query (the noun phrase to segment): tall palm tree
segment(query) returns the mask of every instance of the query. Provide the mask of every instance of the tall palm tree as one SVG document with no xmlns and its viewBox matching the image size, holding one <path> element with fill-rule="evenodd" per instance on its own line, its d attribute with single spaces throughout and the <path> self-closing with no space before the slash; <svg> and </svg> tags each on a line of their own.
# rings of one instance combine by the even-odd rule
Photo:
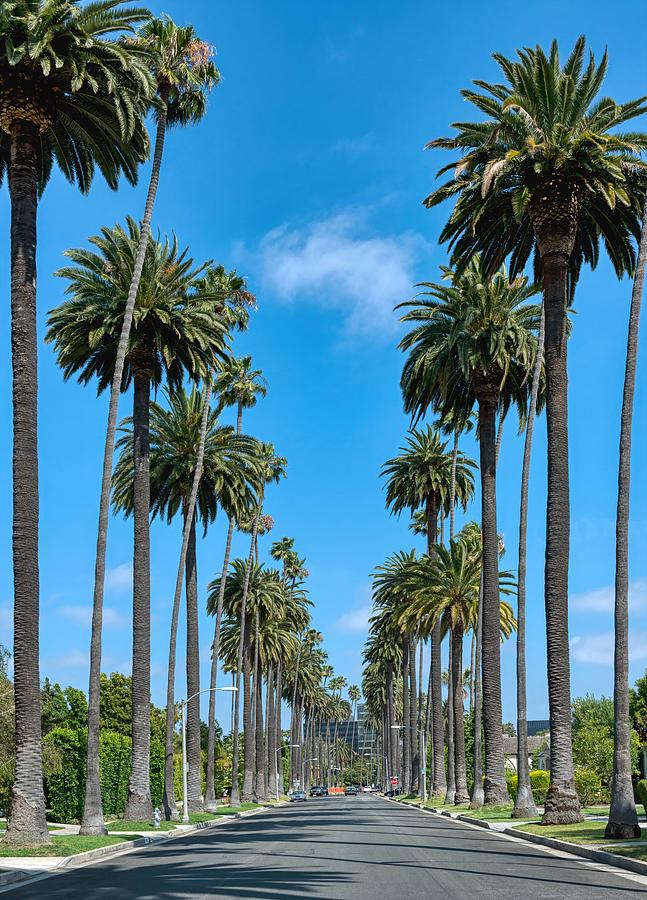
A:
<svg viewBox="0 0 647 900">
<path fill-rule="evenodd" d="M 92 834 L 104 832 L 99 772 L 99 714 L 103 604 L 110 490 L 119 401 L 133 317 L 150 235 L 150 228 L 159 181 L 167 129 L 173 126 L 197 123 L 205 113 L 207 91 L 218 82 L 220 76 L 211 59 L 211 46 L 198 39 L 191 26 L 179 27 L 168 18 L 154 19 L 149 19 L 139 31 L 136 44 L 146 55 L 155 87 L 154 113 L 156 120 L 156 136 L 148 188 L 121 328 L 111 384 L 103 462 L 96 552 L 90 659 L 86 792 L 81 827 L 81 833 Z"/>
<path fill-rule="evenodd" d="M 224 355 L 228 323 L 218 313 L 220 298 L 212 289 L 206 293 L 194 285 L 206 266 L 195 266 L 187 251 L 180 251 L 176 240 L 163 242 L 150 239 L 139 288 L 122 383 L 124 391 L 133 381 L 133 510 L 134 534 L 133 579 L 133 632 L 132 723 L 133 755 L 126 814 L 135 821 L 147 820 L 152 815 L 149 778 L 150 723 L 150 552 L 149 523 L 150 503 L 149 444 L 150 390 L 164 380 L 177 391 L 185 375 L 199 379 L 212 369 L 216 358 Z M 126 227 L 106 228 L 91 240 L 96 250 L 75 249 L 66 251 L 73 264 L 56 273 L 69 281 L 66 293 L 72 297 L 50 313 L 46 339 L 53 343 L 66 379 L 75 373 L 83 385 L 96 376 L 100 394 L 112 381 L 127 296 L 139 241 L 140 227 L 130 218 Z"/>
<path fill-rule="evenodd" d="M 454 490 L 453 496 L 465 507 L 473 495 L 473 481 L 472 470 L 476 465 L 456 448 L 455 453 L 447 453 L 447 443 L 442 441 L 438 433 L 428 426 L 426 430 L 414 429 L 400 455 L 386 462 L 382 470 L 382 475 L 387 478 L 387 504 L 397 516 L 405 509 L 415 511 L 422 506 L 425 516 L 428 555 L 433 555 L 437 534 L 438 511 L 446 504 L 453 484 Z M 431 636 L 431 668 L 433 731 L 434 779 L 431 795 L 437 798 L 444 797 L 446 792 L 443 740 L 440 630 L 438 625 Z"/>
<path fill-rule="evenodd" d="M 453 170 L 453 176 L 424 201 L 429 208 L 452 196 L 457 202 L 440 238 L 452 246 L 454 261 L 462 266 L 476 253 L 481 253 L 489 276 L 510 256 L 511 277 L 521 272 L 534 254 L 535 276 L 542 283 L 546 321 L 545 351 L 548 452 L 547 535 L 545 563 L 545 593 L 549 702 L 551 726 L 551 782 L 546 801 L 543 823 L 556 824 L 579 821 L 581 815 L 574 783 L 571 732 L 570 672 L 568 638 L 568 577 L 570 532 L 567 393 L 567 305 L 574 292 L 582 264 L 597 265 L 601 243 L 619 277 L 633 269 L 645 194 L 645 164 L 639 156 L 647 147 L 647 135 L 635 132 L 625 133 L 617 129 L 647 110 L 645 97 L 622 104 L 600 95 L 609 60 L 605 51 L 599 66 L 591 53 L 587 64 L 585 39 L 581 36 L 563 64 L 555 41 L 547 54 L 541 47 L 523 49 L 513 61 L 499 54 L 494 57 L 503 72 L 503 83 L 476 82 L 478 90 L 463 90 L 464 97 L 488 117 L 483 121 L 454 123 L 455 135 L 434 140 L 428 146 L 459 150 L 460 158 L 441 171 Z"/>
<path fill-rule="evenodd" d="M 216 413 L 210 410 L 204 419 L 205 395 L 194 389 L 189 393 L 182 389 L 174 393 L 166 392 L 167 408 L 155 403 L 151 403 L 150 452 L 151 509 L 154 518 L 158 514 L 170 523 L 180 510 L 189 535 L 185 556 L 187 587 L 187 697 L 199 692 L 199 645 L 197 629 L 198 601 L 197 597 L 196 518 L 201 520 L 205 530 L 215 520 L 219 506 L 228 515 L 242 516 L 252 505 L 258 477 L 257 443 L 253 438 L 235 434 L 232 427 L 220 425 Z M 175 722 L 175 668 L 177 629 L 180 601 L 179 593 L 174 600 L 171 621 L 167 697 L 165 791 L 164 804 L 167 817 L 176 816 L 173 789 L 173 738 Z M 118 447 L 121 451 L 113 477 L 113 504 L 116 511 L 132 515 L 134 473 L 132 420 L 126 420 Z M 187 725 L 187 746 L 189 767 L 194 769 L 194 776 L 189 781 L 189 805 L 195 809 L 201 804 L 201 768 L 199 718 L 199 707 L 191 703 L 188 708 Z M 197 516 L 189 516 L 196 460 L 202 445 L 203 463 L 196 496 Z"/>
<path fill-rule="evenodd" d="M 45 816 L 40 747 L 41 731 L 39 708 L 39 617 L 37 389 L 36 286 L 37 206 L 55 166 L 74 185 L 87 194 L 97 167 L 111 188 L 116 189 L 122 175 L 132 184 L 149 149 L 144 119 L 154 86 L 143 51 L 125 39 L 149 14 L 118 1 L 110 5 L 84 4 L 70 0 L 15 0 L 0 16 L 0 177 L 7 176 L 11 210 L 11 295 L 13 390 L 13 539 L 14 609 L 14 669 L 16 712 L 16 768 L 6 842 L 31 845 L 50 842 Z"/>
<path fill-rule="evenodd" d="M 216 391 L 219 409 L 235 405 L 237 409 L 237 422 L 236 429 L 239 435 L 242 431 L 244 409 L 254 407 L 258 397 L 264 397 L 267 392 L 267 387 L 261 371 L 252 369 L 251 364 L 251 356 L 238 359 L 229 357 L 221 366 L 216 383 Z M 207 756 L 207 770 L 204 809 L 213 812 L 216 808 L 215 784 L 214 779 L 216 716 L 216 693 L 219 655 L 219 637 L 226 583 L 234 531 L 236 526 L 236 516 L 230 516 L 229 520 L 219 597 L 216 607 L 214 633 L 212 648 L 208 721 Z"/>
<path fill-rule="evenodd" d="M 614 760 L 610 814 L 605 830 L 605 837 L 624 840 L 640 837 L 641 831 L 637 817 L 632 779 L 631 732 L 629 713 L 629 701 L 628 594 L 629 564 L 628 558 L 631 452 L 633 410 L 640 316 L 647 258 L 647 203 L 646 199 L 643 215 L 637 262 L 634 277 L 629 318 L 620 435 L 616 537 L 614 684 Z"/>
<path fill-rule="evenodd" d="M 486 767 L 484 787 L 486 804 L 508 803 L 503 747 L 500 670 L 498 539 L 496 509 L 496 419 L 514 403 L 525 409 L 526 386 L 535 353 L 539 308 L 528 301 L 538 290 L 522 276 L 511 281 L 503 267 L 490 279 L 486 274 L 483 262 L 475 257 L 460 274 L 444 268 L 446 282 L 441 284 L 426 283 L 424 294 L 402 305 L 410 309 L 402 318 L 416 326 L 401 340 L 401 349 L 409 351 L 402 374 L 402 385 L 406 411 L 419 416 L 430 406 L 444 416 L 452 415 L 465 422 L 474 405 L 478 405 L 483 545 L 483 618 L 482 639 L 484 718 Z"/>
</svg>

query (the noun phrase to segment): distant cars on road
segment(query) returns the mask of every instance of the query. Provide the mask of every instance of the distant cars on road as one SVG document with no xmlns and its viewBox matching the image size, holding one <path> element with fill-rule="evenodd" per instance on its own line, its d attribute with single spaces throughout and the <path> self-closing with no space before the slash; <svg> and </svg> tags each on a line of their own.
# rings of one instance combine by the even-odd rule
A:
<svg viewBox="0 0 647 900">
<path fill-rule="evenodd" d="M 304 802 L 308 799 L 305 791 L 301 790 L 297 790 L 292 792 L 289 796 L 290 802 Z"/>
<path fill-rule="evenodd" d="M 328 789 L 323 786 L 312 786 L 310 790 L 310 797 L 317 797 L 328 796 Z"/>
<path fill-rule="evenodd" d="M 346 796 L 357 796 L 360 792 L 359 787 L 354 785 L 347 785 L 344 792 Z"/>
</svg>

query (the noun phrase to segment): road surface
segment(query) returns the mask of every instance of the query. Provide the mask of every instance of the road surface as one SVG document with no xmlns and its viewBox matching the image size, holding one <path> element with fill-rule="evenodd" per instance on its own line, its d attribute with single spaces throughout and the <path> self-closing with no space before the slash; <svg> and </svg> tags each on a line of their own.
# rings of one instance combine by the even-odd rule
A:
<svg viewBox="0 0 647 900">
<path fill-rule="evenodd" d="M 555 856 L 534 846 L 439 816 L 428 815 L 367 795 L 356 797 L 328 797 L 290 805 L 74 870 L 7 892 L 9 900 L 193 900 L 218 897 L 227 900 L 278 900 L 282 898 L 327 898 L 331 900 L 407 900 L 411 898 L 437 898 L 441 900 L 554 900 L 636 900 L 647 895 L 647 879 L 610 874 L 593 865 L 563 855 Z"/>
</svg>

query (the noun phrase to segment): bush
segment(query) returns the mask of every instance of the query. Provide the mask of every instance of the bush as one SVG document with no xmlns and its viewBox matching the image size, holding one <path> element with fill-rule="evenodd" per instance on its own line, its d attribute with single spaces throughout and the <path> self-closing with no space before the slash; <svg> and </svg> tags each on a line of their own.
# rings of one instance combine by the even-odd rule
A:
<svg viewBox="0 0 647 900">
<path fill-rule="evenodd" d="M 86 776 L 87 729 L 72 729 L 59 727 L 51 730 L 44 738 L 44 748 L 57 754 L 60 763 L 53 771 L 46 774 L 45 785 L 47 804 L 54 820 L 62 822 L 80 821 L 83 809 Z M 104 816 L 123 816 L 126 805 L 131 764 L 132 748 L 130 736 L 105 731 L 100 734 L 99 748 L 100 782 Z M 154 739 L 151 743 L 150 765 L 151 779 L 151 797 L 153 806 L 162 806 L 164 767 L 164 745 Z"/>
<path fill-rule="evenodd" d="M 646 815 L 647 813 L 647 780 L 643 779 L 637 782 L 636 788 L 636 792 L 639 802 L 643 805 Z"/>
<path fill-rule="evenodd" d="M 583 767 L 580 767 L 575 770 L 575 785 L 577 793 L 581 803 L 585 806 L 597 803 L 604 802 L 608 796 L 608 791 L 603 788 L 600 775 L 594 770 Z"/>
<path fill-rule="evenodd" d="M 531 770 L 529 774 L 532 793 L 535 804 L 540 805 L 544 804 L 549 784 L 550 776 L 550 772 L 543 770 Z M 515 797 L 517 789 L 518 779 L 517 773 L 510 770 L 506 771 L 506 780 L 509 794 L 513 801 Z"/>
</svg>

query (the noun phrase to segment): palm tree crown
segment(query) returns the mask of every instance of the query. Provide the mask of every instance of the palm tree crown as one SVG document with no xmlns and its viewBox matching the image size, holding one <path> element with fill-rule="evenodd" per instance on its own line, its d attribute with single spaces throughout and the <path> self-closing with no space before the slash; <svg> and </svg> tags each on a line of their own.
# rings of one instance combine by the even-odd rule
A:
<svg viewBox="0 0 647 900">
<path fill-rule="evenodd" d="M 175 239 L 162 241 L 150 240 L 135 308 L 122 385 L 124 390 L 131 381 L 134 365 L 148 368 L 153 385 L 159 385 L 164 374 L 171 388 L 179 389 L 185 372 L 194 378 L 206 374 L 218 356 L 225 357 L 226 322 L 216 314 L 222 297 L 213 285 L 204 293 L 194 284 L 205 272 L 207 265 L 197 266 Z M 65 378 L 77 373 L 82 384 L 97 376 L 99 393 L 110 385 L 140 227 L 129 217 L 126 227 L 105 228 L 90 241 L 97 250 L 72 249 L 65 252 L 75 265 L 60 269 L 56 274 L 70 281 L 65 292 L 73 297 L 50 313 L 46 340 L 54 343 Z"/>
<path fill-rule="evenodd" d="M 132 183 L 136 181 L 137 165 L 145 159 L 149 148 L 143 117 L 156 87 L 149 66 L 150 55 L 137 41 L 125 37 L 151 15 L 145 10 L 125 5 L 124 0 L 108 3 L 95 2 L 82 4 L 77 0 L 16 0 L 4 5 L 0 20 L 0 177 L 5 173 L 9 158 L 9 137 L 18 123 L 31 123 L 40 135 L 39 168 L 41 191 L 55 164 L 68 180 L 87 193 L 97 166 L 112 189 L 117 187 L 120 172 Z"/>
<path fill-rule="evenodd" d="M 475 82 L 477 90 L 463 90 L 463 96 L 487 117 L 484 121 L 454 123 L 455 135 L 432 140 L 427 146 L 461 151 L 459 160 L 441 170 L 441 174 L 453 168 L 453 177 L 424 200 L 429 208 L 452 196 L 457 198 L 455 208 L 442 232 L 441 241 L 448 241 L 453 249 L 453 261 L 462 265 L 478 252 L 488 273 L 494 273 L 509 256 L 512 277 L 522 272 L 536 245 L 565 237 L 573 286 L 583 263 L 597 264 L 601 239 L 619 276 L 633 268 L 645 190 L 645 164 L 639 156 L 647 147 L 647 134 L 618 131 L 619 127 L 647 111 L 647 97 L 619 104 L 610 98 L 599 96 L 607 69 L 607 52 L 597 67 L 592 54 L 585 66 L 585 39 L 580 36 L 566 62 L 562 65 L 555 41 L 547 55 L 540 47 L 519 51 L 517 61 L 494 54 L 504 76 L 504 83 Z"/>
</svg>

